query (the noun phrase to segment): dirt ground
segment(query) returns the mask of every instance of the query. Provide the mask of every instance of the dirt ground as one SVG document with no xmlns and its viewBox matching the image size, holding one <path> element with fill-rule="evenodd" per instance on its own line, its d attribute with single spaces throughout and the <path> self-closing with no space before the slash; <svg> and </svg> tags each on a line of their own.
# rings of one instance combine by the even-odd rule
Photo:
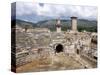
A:
<svg viewBox="0 0 100 75">
<path fill-rule="evenodd" d="M 57 54 L 51 57 L 47 58 L 42 58 L 34 60 L 31 62 L 22 66 L 18 67 L 16 70 L 16 72 L 33 72 L 46 71 L 50 71 L 63 70 L 67 70 L 78 69 L 82 69 L 86 68 L 85 65 L 85 64 L 80 63 L 81 59 L 80 62 L 78 58 L 76 61 L 75 56 L 74 57 L 66 55 L 62 53 L 58 53 L 60 54 Z M 87 66 L 89 64 L 88 62 Z M 93 68 L 92 65 L 91 68 Z"/>
</svg>

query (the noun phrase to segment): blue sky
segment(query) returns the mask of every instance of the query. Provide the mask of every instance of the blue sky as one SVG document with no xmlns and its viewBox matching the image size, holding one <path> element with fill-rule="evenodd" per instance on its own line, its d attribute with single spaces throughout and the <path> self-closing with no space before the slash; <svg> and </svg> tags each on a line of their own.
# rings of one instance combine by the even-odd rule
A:
<svg viewBox="0 0 100 75">
<path fill-rule="evenodd" d="M 35 23 L 39 21 L 51 19 L 55 19 L 59 18 L 64 19 L 70 19 L 71 16 L 75 16 L 79 18 L 80 19 L 96 20 L 97 20 L 97 7 L 91 6 L 79 6 L 67 5 L 63 4 L 65 5 L 51 4 L 36 3 L 26 2 L 17 2 L 16 5 L 16 18 L 19 19 L 27 21 L 35 22 Z"/>
</svg>

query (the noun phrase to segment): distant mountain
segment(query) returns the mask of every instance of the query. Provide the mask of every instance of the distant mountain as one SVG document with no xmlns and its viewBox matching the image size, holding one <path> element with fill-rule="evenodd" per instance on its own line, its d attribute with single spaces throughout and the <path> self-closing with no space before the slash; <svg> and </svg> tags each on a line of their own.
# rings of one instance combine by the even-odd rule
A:
<svg viewBox="0 0 100 75">
<path fill-rule="evenodd" d="M 21 27 L 23 27 L 27 26 L 29 28 L 34 28 L 38 27 L 42 28 L 46 27 L 44 28 L 49 28 L 51 31 L 55 31 L 56 30 L 55 23 L 56 25 L 56 20 L 55 19 L 49 20 L 39 21 L 38 23 L 34 23 L 20 20 L 17 19 L 16 21 L 17 22 L 15 23 Z M 79 31 L 83 31 L 84 30 L 92 32 L 97 32 L 97 21 L 91 21 L 82 19 L 78 19 L 78 26 L 77 27 Z M 68 29 L 71 29 L 71 20 L 61 20 L 61 25 L 62 23 L 61 27 L 62 25 L 62 30 L 65 31 Z"/>
<path fill-rule="evenodd" d="M 15 21 L 15 24 L 23 28 L 25 28 L 27 25 L 27 28 L 32 28 L 37 26 L 37 24 L 31 22 L 20 20 L 17 19 L 15 20 L 10 21 L 12 22 L 12 25 Z"/>
<path fill-rule="evenodd" d="M 97 32 L 97 21 L 91 21 L 82 19 L 78 19 L 78 26 L 77 26 L 79 31 L 83 31 L 84 30 L 92 32 Z M 46 27 L 52 30 L 56 30 L 55 29 L 56 20 L 55 19 L 53 20 L 47 20 L 38 22 L 37 25 L 39 27 Z M 62 30 L 66 31 L 67 29 L 71 29 L 71 20 L 61 20 L 62 28 Z"/>
<path fill-rule="evenodd" d="M 92 32 L 97 32 L 97 21 L 92 21 L 80 19 L 79 21 L 78 19 L 78 30 L 80 31 L 84 30 Z"/>
</svg>

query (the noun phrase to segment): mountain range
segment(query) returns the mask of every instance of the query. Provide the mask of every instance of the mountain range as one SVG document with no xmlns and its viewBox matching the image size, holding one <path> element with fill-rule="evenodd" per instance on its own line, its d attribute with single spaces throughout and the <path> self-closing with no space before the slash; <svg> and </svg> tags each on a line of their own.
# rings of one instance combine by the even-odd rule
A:
<svg viewBox="0 0 100 75">
<path fill-rule="evenodd" d="M 38 23 L 34 23 L 30 22 L 17 19 L 15 20 L 13 20 L 12 23 L 15 21 L 17 23 L 15 24 L 23 28 L 25 28 L 27 25 L 27 28 L 38 28 L 36 27 L 41 28 L 48 28 L 52 31 L 55 31 L 56 29 L 56 25 L 55 27 L 56 23 L 56 19 L 47 20 L 36 22 Z M 82 31 L 85 30 L 91 32 L 97 32 L 97 21 L 93 20 L 92 20 L 78 19 L 78 24 L 77 22 L 78 26 L 77 24 L 78 31 Z M 66 20 L 62 19 L 61 22 L 61 26 L 63 31 L 65 31 L 69 29 L 71 29 L 71 20 Z"/>
</svg>

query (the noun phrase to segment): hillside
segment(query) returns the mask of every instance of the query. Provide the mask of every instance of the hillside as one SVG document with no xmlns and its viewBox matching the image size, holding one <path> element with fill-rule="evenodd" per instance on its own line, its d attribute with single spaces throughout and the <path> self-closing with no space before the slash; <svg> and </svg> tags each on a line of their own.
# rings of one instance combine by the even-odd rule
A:
<svg viewBox="0 0 100 75">
<path fill-rule="evenodd" d="M 78 30 L 81 31 L 85 30 L 88 31 L 93 32 L 97 32 L 97 21 L 88 21 L 90 20 L 79 19 L 78 22 Z M 52 29 L 50 30 L 55 30 L 55 28 L 56 20 L 45 20 L 47 21 L 42 21 L 37 23 L 38 27 L 46 27 Z M 71 21 L 69 20 L 61 20 L 62 28 L 62 30 L 66 31 L 67 29 L 71 29 Z"/>
<path fill-rule="evenodd" d="M 55 31 L 56 30 L 55 23 L 56 25 L 56 20 L 54 19 L 50 20 L 48 20 L 37 22 L 39 23 L 34 23 L 20 20 L 16 20 L 16 24 L 20 26 L 21 27 L 26 28 L 24 27 L 30 28 L 34 28 L 38 27 L 42 28 L 46 27 L 44 28 L 49 28 L 51 31 Z M 82 19 L 78 19 L 78 24 L 77 28 L 78 26 L 78 31 L 83 31 L 84 30 L 92 32 L 97 32 L 97 21 L 91 21 Z M 63 31 L 66 31 L 67 29 L 71 29 L 71 21 L 69 20 L 61 20 L 62 28 Z"/>
<path fill-rule="evenodd" d="M 10 21 L 12 22 L 12 25 L 14 25 L 14 23 L 19 26 L 23 28 L 27 28 L 25 27 L 30 28 L 32 28 L 38 26 L 36 24 L 31 22 L 20 20 L 17 19 L 15 20 Z"/>
</svg>

